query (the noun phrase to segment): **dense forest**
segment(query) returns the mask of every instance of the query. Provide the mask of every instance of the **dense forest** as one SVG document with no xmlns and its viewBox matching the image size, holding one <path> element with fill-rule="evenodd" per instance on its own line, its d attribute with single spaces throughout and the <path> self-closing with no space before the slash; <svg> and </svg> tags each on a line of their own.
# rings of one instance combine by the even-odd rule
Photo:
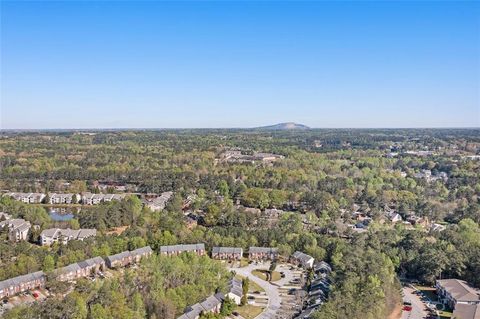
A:
<svg viewBox="0 0 480 319">
<path fill-rule="evenodd" d="M 275 246 L 285 258 L 298 249 L 332 265 L 332 289 L 329 300 L 318 311 L 315 318 L 385 318 L 400 299 L 400 278 L 414 278 L 430 285 L 438 278 L 461 278 L 480 288 L 480 160 L 473 157 L 480 152 L 480 130 L 422 130 L 317 130 L 278 132 L 239 130 L 100 131 L 89 134 L 74 132 L 3 132 L 0 139 L 0 189 L 9 191 L 40 192 L 69 191 L 74 192 L 97 191 L 94 181 L 109 181 L 134 185 L 137 193 L 120 202 L 104 203 L 93 208 L 81 210 L 67 226 L 74 228 L 97 228 L 98 237 L 45 248 L 35 245 L 41 230 L 55 225 L 43 207 L 16 202 L 6 197 L 0 198 L 0 210 L 25 219 L 40 227 L 32 232 L 30 242 L 7 243 L 5 232 L 0 232 L 0 280 L 41 269 L 46 271 L 94 256 L 104 256 L 149 245 L 156 251 L 160 245 L 203 242 L 209 250 L 214 246 Z M 175 318 L 185 307 L 224 287 L 229 275 L 223 266 L 208 258 L 187 255 L 167 260 L 156 256 L 142 263 L 138 270 L 128 270 L 120 277 L 94 283 L 82 282 L 63 300 L 53 298 L 32 307 L 19 307 L 5 314 L 6 318 L 141 318 Z M 266 152 L 284 155 L 283 159 L 268 163 L 233 163 L 220 160 L 225 149 L 240 149 L 246 152 Z M 391 222 L 384 216 L 387 207 L 405 217 L 413 214 L 446 227 L 443 231 Z M 154 212 L 143 206 L 137 194 L 158 193 L 171 190 L 175 194 L 162 212 Z M 364 212 L 373 218 L 365 232 L 355 232 L 349 225 L 357 223 L 351 213 L 355 211 Z M 277 218 L 267 218 L 251 209 L 278 209 L 285 211 Z M 189 228 L 184 217 L 188 213 L 198 216 L 198 226 Z M 130 226 L 122 234 L 112 234 L 107 231 L 119 226 Z M 426 170 L 443 178 L 427 179 L 418 174 Z"/>
</svg>

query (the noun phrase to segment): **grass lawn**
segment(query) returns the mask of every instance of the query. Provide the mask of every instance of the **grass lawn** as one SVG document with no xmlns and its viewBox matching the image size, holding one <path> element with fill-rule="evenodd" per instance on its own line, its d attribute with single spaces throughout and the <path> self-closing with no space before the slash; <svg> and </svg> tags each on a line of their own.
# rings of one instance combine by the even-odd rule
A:
<svg viewBox="0 0 480 319">
<path fill-rule="evenodd" d="M 246 319 L 252 319 L 259 315 L 264 309 L 263 307 L 259 307 L 250 305 L 246 304 L 248 305 L 241 306 L 236 308 L 235 311 L 239 313 L 240 315 Z"/>
<path fill-rule="evenodd" d="M 246 258 L 241 257 L 243 258 L 240 260 L 240 267 L 244 267 L 248 266 L 249 262 L 250 261 Z"/>
<path fill-rule="evenodd" d="M 267 270 L 263 270 L 257 269 L 253 271 L 252 270 L 252 274 L 260 278 L 261 279 L 266 281 L 267 279 L 267 275 L 268 271 Z M 277 281 L 281 279 L 281 275 L 279 272 L 275 271 L 272 274 L 272 282 Z"/>
</svg>

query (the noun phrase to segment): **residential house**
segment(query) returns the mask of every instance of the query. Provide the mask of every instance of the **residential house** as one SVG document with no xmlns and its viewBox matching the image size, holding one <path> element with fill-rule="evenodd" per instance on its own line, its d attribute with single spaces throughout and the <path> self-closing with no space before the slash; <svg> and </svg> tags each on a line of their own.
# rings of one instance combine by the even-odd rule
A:
<svg viewBox="0 0 480 319">
<path fill-rule="evenodd" d="M 153 252 L 150 246 L 144 246 L 146 247 L 139 248 L 132 251 L 127 251 L 117 254 L 109 256 L 105 259 L 106 261 L 106 265 L 110 268 L 114 268 L 123 267 L 131 264 L 138 263 L 142 258 L 146 258 L 150 256 Z"/>
<path fill-rule="evenodd" d="M 241 248 L 229 247 L 213 247 L 212 250 L 212 258 L 214 259 L 229 260 L 239 260 L 242 258 L 243 254 L 243 249 Z"/>
<path fill-rule="evenodd" d="M 167 202 L 169 201 L 173 194 L 173 192 L 164 192 L 159 196 L 155 198 L 148 200 L 145 201 L 145 205 L 149 208 L 154 211 L 159 211 L 163 210 L 166 206 Z"/>
<path fill-rule="evenodd" d="M 449 306 L 450 308 L 455 309 L 459 304 L 470 305 L 480 305 L 480 290 L 472 287 L 468 285 L 468 283 L 462 280 L 454 279 L 443 279 L 441 280 L 437 280 L 435 285 L 437 292 L 438 297 L 441 302 Z"/>
<path fill-rule="evenodd" d="M 243 296 L 243 285 L 242 280 L 234 277 L 228 283 L 228 285 L 226 297 L 230 298 L 231 299 L 238 305 L 240 305 L 242 296 Z"/>
<path fill-rule="evenodd" d="M 252 260 L 276 260 L 278 257 L 278 250 L 277 248 L 265 247 L 250 247 L 249 250 L 249 259 Z"/>
<path fill-rule="evenodd" d="M 293 264 L 300 265 L 305 268 L 310 269 L 308 268 L 313 268 L 314 262 L 314 258 L 311 256 L 302 252 L 299 251 L 295 251 L 290 258 L 290 260 Z"/>
<path fill-rule="evenodd" d="M 81 278 L 87 277 L 91 275 L 95 274 L 105 269 L 105 261 L 100 257 L 95 257 L 90 259 L 69 265 L 65 267 L 55 270 L 54 273 L 58 281 L 72 281 Z"/>
<path fill-rule="evenodd" d="M 14 241 L 28 240 L 28 236 L 31 226 L 30 222 L 26 221 L 23 219 L 6 219 L 8 220 L 1 221 L 0 224 L 0 228 L 8 228 L 8 236 L 9 240 Z"/>
<path fill-rule="evenodd" d="M 81 229 L 75 230 L 69 229 L 50 228 L 52 229 L 47 229 L 42 231 L 40 235 L 40 242 L 42 246 L 49 246 L 55 242 L 59 242 L 65 245 L 71 240 L 80 240 L 82 241 L 87 238 L 96 236 L 96 229 Z"/>
<path fill-rule="evenodd" d="M 9 297 L 25 291 L 34 289 L 39 288 L 44 286 L 46 281 L 46 277 L 43 271 L 40 271 L 16 277 L 2 281 L 0 281 L 0 299 L 5 297 Z"/>
<path fill-rule="evenodd" d="M 166 246 L 161 246 L 160 249 L 160 253 L 161 255 L 172 256 L 176 256 L 184 252 L 192 252 L 200 256 L 205 255 L 205 246 L 202 242 L 197 244 L 176 245 Z"/>
</svg>

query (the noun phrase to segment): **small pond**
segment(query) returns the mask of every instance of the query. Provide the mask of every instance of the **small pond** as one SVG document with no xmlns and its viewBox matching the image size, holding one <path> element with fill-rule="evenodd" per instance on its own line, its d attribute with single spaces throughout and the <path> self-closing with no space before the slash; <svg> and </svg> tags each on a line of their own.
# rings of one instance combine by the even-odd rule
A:
<svg viewBox="0 0 480 319">
<path fill-rule="evenodd" d="M 47 207 L 45 208 L 52 219 L 54 221 L 68 221 L 74 218 L 76 213 L 78 212 L 78 208 L 52 207 Z"/>
</svg>

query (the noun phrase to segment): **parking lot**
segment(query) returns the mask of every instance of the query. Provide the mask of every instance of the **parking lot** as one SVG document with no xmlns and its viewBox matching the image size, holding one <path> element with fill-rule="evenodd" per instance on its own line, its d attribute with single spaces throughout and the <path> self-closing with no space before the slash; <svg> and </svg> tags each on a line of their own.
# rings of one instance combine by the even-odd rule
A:
<svg viewBox="0 0 480 319">
<path fill-rule="evenodd" d="M 12 297 L 3 299 L 0 304 L 0 317 L 4 311 L 12 308 L 19 305 L 32 303 L 43 300 L 50 294 L 44 289 L 36 289 L 31 291 L 25 292 Z"/>
<path fill-rule="evenodd" d="M 402 290 L 403 294 L 403 298 L 404 304 L 407 303 L 402 312 L 402 319 L 438 319 L 438 314 L 436 310 L 436 306 L 437 302 L 431 300 L 426 296 L 412 286 L 410 285 L 405 285 Z M 406 310 L 411 308 L 411 310 Z"/>
</svg>

